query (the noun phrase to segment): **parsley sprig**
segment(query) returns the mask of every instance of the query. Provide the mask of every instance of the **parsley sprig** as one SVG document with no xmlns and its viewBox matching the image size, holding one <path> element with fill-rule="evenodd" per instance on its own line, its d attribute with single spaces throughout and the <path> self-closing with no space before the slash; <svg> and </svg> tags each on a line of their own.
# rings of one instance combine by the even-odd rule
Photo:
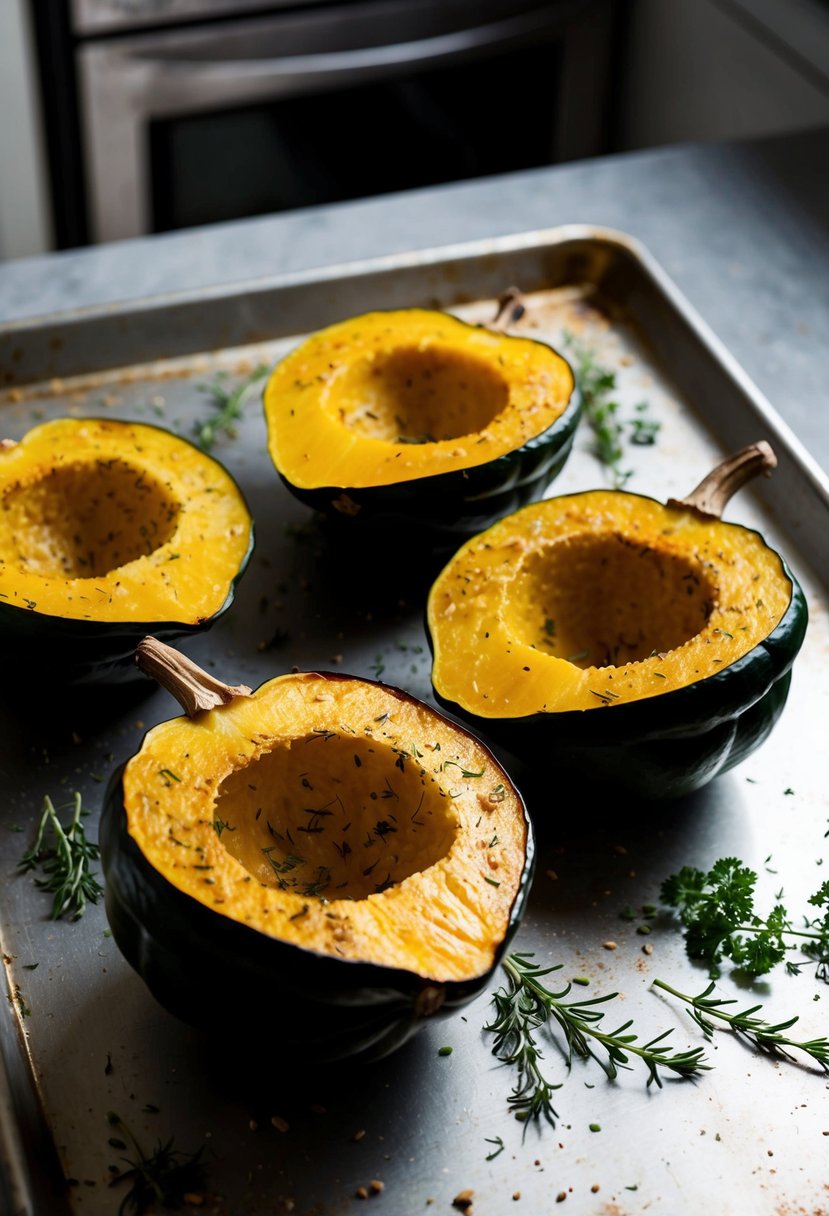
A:
<svg viewBox="0 0 829 1216">
<path fill-rule="evenodd" d="M 829 879 L 809 899 L 810 906 L 821 909 L 823 914 L 813 918 L 805 917 L 802 928 L 796 928 L 785 906 L 778 901 L 765 917 L 755 911 L 756 873 L 737 858 L 719 858 L 707 872 L 687 865 L 663 882 L 660 893 L 662 902 L 676 911 L 685 931 L 686 948 L 690 956 L 708 962 L 714 975 L 718 974 L 717 965 L 725 958 L 752 975 L 764 975 L 784 961 L 789 974 L 797 974 L 804 963 L 786 957 L 797 947 L 801 954 L 817 963 L 817 977 L 829 983 Z"/>
<path fill-rule="evenodd" d="M 241 419 L 244 406 L 252 389 L 262 380 L 269 370 L 266 365 L 260 364 L 247 376 L 230 389 L 226 382 L 227 372 L 217 372 L 212 381 L 198 385 L 198 390 L 206 394 L 218 412 L 209 419 L 196 423 L 194 429 L 198 445 L 206 452 L 211 451 L 219 434 L 224 433 L 232 438 L 235 434 L 235 423 Z"/>
<path fill-rule="evenodd" d="M 99 858 L 99 846 L 86 838 L 82 820 L 88 813 L 83 807 L 80 793 L 75 793 L 71 821 L 63 826 L 49 796 L 44 797 L 42 815 L 34 844 L 22 857 L 17 867 L 20 874 L 39 869 L 43 876 L 35 879 L 36 886 L 54 895 L 50 919 L 56 920 L 68 914 L 72 920 L 80 919 L 88 902 L 97 903 L 104 892 L 89 864 Z"/>
<path fill-rule="evenodd" d="M 641 1059 L 648 1072 L 647 1084 L 663 1085 L 660 1070 L 665 1069 L 685 1078 L 706 1069 L 703 1047 L 672 1053 L 666 1041 L 671 1032 L 667 1030 L 642 1045 L 630 1030 L 633 1021 L 629 1020 L 610 1033 L 601 1028 L 606 1010 L 599 1008 L 616 998 L 617 993 L 574 1001 L 565 1000 L 572 988 L 567 981 L 558 992 L 547 988 L 542 981 L 548 974 L 561 970 L 561 965 L 544 968 L 532 962 L 532 954 L 512 953 L 501 963 L 508 979 L 506 985 L 494 993 L 495 1019 L 484 1028 L 495 1035 L 493 1054 L 503 1062 L 517 1068 L 517 1080 L 509 1099 L 510 1106 L 518 1119 L 525 1122 L 545 1120 L 553 1126 L 558 1116 L 552 1101 L 554 1092 L 562 1086 L 550 1081 L 544 1074 L 537 1034 L 553 1022 L 563 1036 L 568 1068 L 575 1057 L 594 1060 L 610 1079 L 615 1079 L 620 1069 L 629 1069 L 631 1056 Z"/>
<path fill-rule="evenodd" d="M 127 1151 L 131 1147 L 134 1156 L 121 1158 L 127 1167 L 114 1176 L 110 1185 L 116 1185 L 129 1180 L 132 1184 L 119 1205 L 118 1216 L 140 1216 L 158 1204 L 170 1208 L 180 1207 L 188 1196 L 200 1195 L 206 1185 L 207 1177 L 206 1166 L 202 1159 L 203 1148 L 191 1154 L 174 1148 L 174 1137 L 164 1141 L 159 1139 L 152 1153 L 147 1154 L 122 1119 L 115 1113 L 109 1112 L 107 1117 L 110 1125 L 118 1130 L 120 1135 L 109 1137 L 110 1147 Z"/>
<path fill-rule="evenodd" d="M 787 1048 L 799 1050 L 814 1059 L 824 1071 L 829 1072 L 829 1039 L 823 1036 L 809 1040 L 796 1040 L 785 1034 L 799 1019 L 795 1016 L 778 1023 L 771 1023 L 756 1015 L 763 1007 L 758 1004 L 737 1012 L 729 1012 L 723 1007 L 737 1004 L 736 1000 L 713 997 L 714 984 L 713 980 L 704 991 L 696 996 L 684 994 L 660 979 L 654 979 L 653 985 L 681 1000 L 690 1006 L 690 1015 L 710 1042 L 716 1028 L 712 1018 L 725 1023 L 740 1037 L 744 1038 L 759 1050 L 773 1057 L 791 1061 L 793 1058 Z"/>
</svg>

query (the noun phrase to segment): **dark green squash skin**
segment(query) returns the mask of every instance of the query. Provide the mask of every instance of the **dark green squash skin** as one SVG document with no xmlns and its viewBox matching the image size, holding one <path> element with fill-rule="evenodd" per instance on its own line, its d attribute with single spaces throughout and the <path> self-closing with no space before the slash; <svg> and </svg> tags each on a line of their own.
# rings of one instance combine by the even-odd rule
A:
<svg viewBox="0 0 829 1216">
<path fill-rule="evenodd" d="M 0 643 L 5 671 L 17 673 L 48 672 L 50 678 L 67 685 L 121 684 L 146 679 L 134 664 L 135 649 L 142 638 L 151 635 L 165 642 L 202 633 L 213 626 L 233 605 L 237 585 L 246 569 L 254 547 L 254 526 L 251 520 L 248 547 L 221 608 L 209 618 L 200 618 L 190 622 L 139 622 L 135 621 L 109 622 L 55 616 L 9 604 L 0 599 Z"/>
<path fill-rule="evenodd" d="M 368 530 L 400 536 L 405 527 L 407 537 L 428 540 L 435 549 L 455 550 L 461 543 L 517 509 L 539 500 L 563 467 L 571 451 L 583 404 L 575 386 L 565 410 L 545 431 L 515 449 L 484 464 L 450 472 L 421 477 L 389 485 L 358 488 L 342 487 L 298 488 L 279 470 L 283 483 L 298 500 L 343 525 L 343 529 L 356 536 Z"/>
<path fill-rule="evenodd" d="M 248 1039 L 261 1033 L 263 1042 L 278 1044 L 279 1052 L 300 1050 L 316 1061 L 379 1059 L 399 1047 L 431 1018 L 446 1016 L 465 1006 L 484 990 L 518 927 L 530 889 L 534 862 L 534 837 L 525 806 L 520 802 L 527 827 L 526 857 L 521 884 L 512 907 L 508 927 L 489 971 L 469 981 L 436 983 L 401 969 L 340 959 L 285 943 L 216 912 L 176 888 L 151 865 L 129 834 L 123 794 L 123 766 L 112 776 L 105 798 L 99 833 L 107 915 L 116 944 L 162 1006 L 185 1022 L 201 1028 L 219 1030 L 225 1037 L 237 1030 Z"/>
<path fill-rule="evenodd" d="M 491 742 L 505 748 L 529 767 L 541 765 L 552 781 L 570 777 L 578 786 L 655 801 L 692 793 L 745 759 L 766 739 L 784 709 L 791 679 L 791 668 L 805 636 L 808 619 L 807 603 L 802 589 L 781 558 L 784 572 L 793 586 L 789 606 L 773 631 L 738 661 L 692 684 L 641 700 L 583 710 L 533 715 L 512 719 L 482 718 L 434 693 L 439 704 Z"/>
</svg>

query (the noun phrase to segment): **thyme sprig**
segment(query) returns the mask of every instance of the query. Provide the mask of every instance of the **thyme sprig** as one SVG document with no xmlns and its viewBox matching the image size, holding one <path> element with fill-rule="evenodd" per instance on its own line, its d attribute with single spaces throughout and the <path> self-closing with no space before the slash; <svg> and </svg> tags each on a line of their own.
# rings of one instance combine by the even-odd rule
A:
<svg viewBox="0 0 829 1216">
<path fill-rule="evenodd" d="M 817 964 L 817 977 L 829 983 L 829 879 L 808 900 L 810 906 L 821 909 L 822 915 L 804 919 L 803 928 L 796 928 L 786 907 L 779 900 L 765 917 L 755 911 L 755 890 L 757 874 L 736 857 L 717 859 L 708 871 L 686 866 L 664 880 L 660 890 L 661 901 L 675 910 L 683 927 L 687 950 L 690 956 L 708 962 L 715 977 L 719 974 L 717 965 L 725 958 L 752 975 L 764 975 L 785 960 L 787 972 L 796 975 L 804 964 L 786 957 L 795 948 Z"/>
<path fill-rule="evenodd" d="M 140 1216 L 156 1204 L 171 1208 L 181 1207 L 187 1196 L 199 1195 L 204 1189 L 207 1179 L 207 1169 L 202 1159 L 203 1147 L 191 1154 L 175 1149 L 173 1136 L 166 1141 L 158 1140 L 154 1150 L 150 1155 L 145 1152 L 123 1120 L 113 1112 L 108 1112 L 109 1125 L 118 1129 L 120 1136 L 109 1138 L 110 1147 L 126 1150 L 131 1147 L 134 1156 L 121 1158 L 128 1168 L 118 1173 L 112 1180 L 110 1186 L 131 1180 L 132 1186 L 119 1205 L 118 1216 Z"/>
<path fill-rule="evenodd" d="M 26 873 L 39 868 L 43 875 L 34 881 L 39 888 L 54 895 L 50 917 L 55 921 L 68 914 L 73 921 L 81 917 L 88 902 L 97 903 L 104 892 L 89 864 L 99 858 L 99 846 L 87 839 L 81 819 L 89 813 L 83 807 L 80 793 L 75 793 L 71 821 L 65 825 L 61 824 L 52 801 L 48 796 L 44 797 L 42 814 L 34 844 L 22 857 L 17 867 L 19 873 Z M 47 836 L 51 836 L 51 842 L 47 843 Z"/>
<path fill-rule="evenodd" d="M 595 350 L 579 341 L 566 330 L 562 336 L 563 344 L 570 354 L 577 386 L 582 400 L 584 416 L 593 433 L 593 454 L 609 470 L 614 489 L 622 489 L 634 471 L 621 467 L 624 456 L 623 442 L 626 435 L 630 442 L 638 446 L 655 444 L 661 423 L 647 416 L 648 404 L 643 400 L 634 407 L 637 417 L 629 421 L 622 419 L 620 405 L 613 395 L 617 387 L 615 372 L 598 362 Z"/>
<path fill-rule="evenodd" d="M 707 1069 L 703 1047 L 673 1053 L 666 1041 L 671 1031 L 665 1031 L 642 1045 L 631 1031 L 631 1019 L 609 1033 L 600 1026 L 606 1010 L 600 1008 L 616 998 L 618 993 L 572 1001 L 566 1000 L 572 985 L 567 981 L 559 991 L 553 991 L 542 982 L 545 976 L 562 969 L 560 965 L 545 968 L 533 963 L 531 954 L 511 953 L 501 963 L 508 979 L 506 985 L 494 993 L 495 1017 L 484 1029 L 496 1035 L 492 1053 L 504 1063 L 512 1065 L 517 1069 L 517 1080 L 509 1099 L 510 1106 L 519 1120 L 527 1122 L 544 1120 L 554 1126 L 558 1116 L 552 1101 L 554 1091 L 562 1087 L 546 1078 L 542 1069 L 542 1053 L 537 1040 L 538 1032 L 554 1023 L 564 1038 L 567 1067 L 571 1066 L 574 1058 L 593 1059 L 611 1080 L 616 1078 L 620 1069 L 631 1068 L 631 1056 L 640 1059 L 648 1071 L 647 1084 L 662 1085 L 661 1069 L 686 1077 Z"/>
<path fill-rule="evenodd" d="M 232 438 L 235 434 L 235 423 L 241 419 L 244 407 L 252 389 L 262 380 L 269 370 L 265 364 L 258 364 L 252 372 L 230 389 L 226 382 L 228 373 L 221 371 L 216 373 L 212 381 L 198 385 L 198 390 L 207 395 L 211 403 L 218 412 L 210 418 L 196 423 L 194 429 L 197 441 L 202 450 L 209 452 L 213 447 L 218 436 L 223 433 Z"/>
<path fill-rule="evenodd" d="M 809 1040 L 796 1040 L 785 1034 L 799 1019 L 795 1016 L 777 1023 L 771 1023 L 756 1015 L 763 1005 L 756 1004 L 738 1012 L 727 1012 L 724 1007 L 737 1004 L 736 999 L 713 998 L 714 980 L 698 996 L 688 996 L 658 978 L 653 981 L 653 986 L 666 992 L 690 1006 L 689 1014 L 702 1030 L 706 1038 L 710 1041 L 716 1028 L 712 1018 L 726 1023 L 736 1035 L 745 1039 L 759 1050 L 773 1057 L 790 1061 L 794 1060 L 787 1048 L 799 1050 L 814 1059 L 824 1071 L 829 1072 L 829 1039 L 823 1036 Z"/>
</svg>

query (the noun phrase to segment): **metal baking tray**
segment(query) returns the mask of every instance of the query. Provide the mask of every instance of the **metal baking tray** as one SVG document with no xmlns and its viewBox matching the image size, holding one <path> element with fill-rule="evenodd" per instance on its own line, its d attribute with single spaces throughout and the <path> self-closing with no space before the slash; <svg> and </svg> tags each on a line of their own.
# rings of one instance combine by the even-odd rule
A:
<svg viewBox="0 0 829 1216">
<path fill-rule="evenodd" d="M 0 1211 L 97 1216 L 116 1212 L 127 1187 L 110 1183 L 124 1152 L 112 1146 L 108 1112 L 116 1112 L 147 1150 L 171 1138 L 181 1151 L 204 1150 L 210 1184 L 191 1210 L 238 1216 L 291 1212 L 317 1216 L 361 1210 L 357 1189 L 378 1178 L 385 1186 L 364 1203 L 387 1213 L 450 1212 L 457 1193 L 472 1189 L 476 1216 L 561 1208 L 572 1213 L 696 1212 L 713 1202 L 721 1213 L 825 1212 L 829 1084 L 818 1068 L 760 1057 L 726 1032 L 707 1051 L 714 1068 L 697 1080 L 647 1087 L 644 1067 L 609 1082 L 595 1065 L 567 1064 L 552 1040 L 545 1047 L 546 1064 L 559 1081 L 557 1127 L 521 1126 L 506 1110 L 513 1077 L 491 1054 L 489 993 L 456 1018 L 431 1026 L 395 1055 L 373 1066 L 318 1069 L 313 1060 L 287 1060 L 279 1041 L 247 1043 L 235 1035 L 203 1037 L 161 1011 L 117 952 L 99 905 L 74 924 L 48 921 L 48 898 L 14 868 L 31 839 L 45 793 L 58 803 L 78 789 L 96 817 L 108 772 L 137 749 L 146 728 L 178 711 L 167 694 L 143 688 L 84 694 L 41 686 L 4 688 L 0 704 L 0 770 L 2 774 L 0 924 L 8 997 L 0 1014 Z M 0 329 L 2 435 L 18 439 L 36 420 L 69 414 L 135 418 L 189 434 L 211 411 L 202 389 L 219 372 L 232 378 L 279 357 L 305 332 L 363 310 L 432 305 L 489 320 L 496 296 L 513 283 L 527 294 L 527 313 L 517 328 L 559 344 L 567 330 L 614 371 L 623 415 L 644 399 L 661 428 L 654 446 L 626 449 L 630 489 L 660 497 L 687 492 L 728 449 L 769 438 L 780 460 L 776 473 L 730 504 L 726 517 L 759 527 L 785 555 L 806 588 L 812 619 L 783 719 L 757 754 L 697 794 L 667 805 L 595 804 L 540 767 L 530 775 L 529 804 L 542 840 L 534 890 L 515 948 L 562 967 L 560 978 L 589 977 L 588 994 L 620 993 L 606 1021 L 632 1019 L 643 1040 L 671 1026 L 676 1047 L 700 1045 L 701 1036 L 685 1012 L 650 989 L 657 975 L 692 993 L 706 987 L 706 971 L 688 959 L 676 928 L 657 917 L 646 940 L 620 912 L 655 900 L 662 879 L 684 864 L 704 866 L 720 855 L 738 855 L 759 872 L 762 904 L 782 886 L 793 910 L 820 884 L 829 823 L 824 760 L 829 684 L 819 674 L 829 649 L 825 586 L 814 572 L 829 569 L 829 483 L 818 467 L 641 246 L 614 231 L 570 227 L 115 307 L 56 315 Z M 235 437 L 221 440 L 214 451 L 241 483 L 257 522 L 257 550 L 231 614 L 187 651 L 228 681 L 255 684 L 294 665 L 378 676 L 429 699 L 429 660 L 422 624 L 426 566 L 411 539 L 413 579 L 352 577 L 308 512 L 285 493 L 267 458 L 262 411 L 251 402 Z M 808 971 L 738 989 L 727 974 L 719 988 L 777 1019 L 798 1014 L 803 1039 L 826 1033 L 829 989 Z M 552 493 L 606 484 L 585 429 Z M 239 1009 L 258 999 L 245 991 Z"/>
</svg>

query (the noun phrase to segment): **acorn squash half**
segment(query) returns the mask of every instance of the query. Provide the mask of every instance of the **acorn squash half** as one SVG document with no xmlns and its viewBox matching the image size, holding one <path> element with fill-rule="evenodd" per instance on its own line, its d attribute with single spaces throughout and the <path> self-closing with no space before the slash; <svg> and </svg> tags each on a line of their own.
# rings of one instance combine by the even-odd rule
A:
<svg viewBox="0 0 829 1216">
<path fill-rule="evenodd" d="M 509 778 L 484 745 L 442 715 L 400 691 L 362 678 L 300 672 L 275 678 L 255 691 L 223 685 L 153 638 L 141 647 L 141 664 L 180 698 L 191 714 L 156 726 L 109 787 L 100 832 L 108 917 L 118 945 L 161 1003 L 188 1022 L 266 1036 L 280 1050 L 307 1046 L 315 1059 L 384 1054 L 403 1041 L 430 1016 L 462 1006 L 483 989 L 520 918 L 528 887 L 534 846 L 523 802 Z"/>
<path fill-rule="evenodd" d="M 776 463 L 767 444 L 747 448 L 715 470 L 686 500 L 663 503 L 625 491 L 597 490 L 550 499 L 516 513 L 464 545 L 434 582 L 428 601 L 428 626 L 433 653 L 433 686 L 440 701 L 521 758 L 558 776 L 568 772 L 582 785 L 601 783 L 645 797 L 662 798 L 692 791 L 747 756 L 768 734 L 785 704 L 793 662 L 804 637 L 808 614 L 802 591 L 783 560 L 754 530 L 720 521 L 719 514 L 731 494 L 749 476 Z"/>
<path fill-rule="evenodd" d="M 232 603 L 235 585 L 247 564 L 253 541 L 252 521 L 239 489 L 224 468 L 191 444 L 158 427 L 113 420 L 64 418 L 35 427 L 19 442 L 0 442 L 0 637 L 10 661 L 45 666 L 73 681 L 132 678 L 137 674 L 133 659 L 136 644 L 148 633 L 167 638 L 193 633 L 211 626 Z"/>
<path fill-rule="evenodd" d="M 267 382 L 264 398 L 270 455 L 285 484 L 302 501 L 328 515 L 357 524 L 414 525 L 414 539 L 425 536 L 437 544 L 457 543 L 502 515 L 540 497 L 569 455 L 580 411 L 572 369 L 558 353 L 540 341 L 466 323 L 441 311 L 409 309 L 370 313 L 340 322 L 312 335 L 278 364 Z"/>
</svg>

